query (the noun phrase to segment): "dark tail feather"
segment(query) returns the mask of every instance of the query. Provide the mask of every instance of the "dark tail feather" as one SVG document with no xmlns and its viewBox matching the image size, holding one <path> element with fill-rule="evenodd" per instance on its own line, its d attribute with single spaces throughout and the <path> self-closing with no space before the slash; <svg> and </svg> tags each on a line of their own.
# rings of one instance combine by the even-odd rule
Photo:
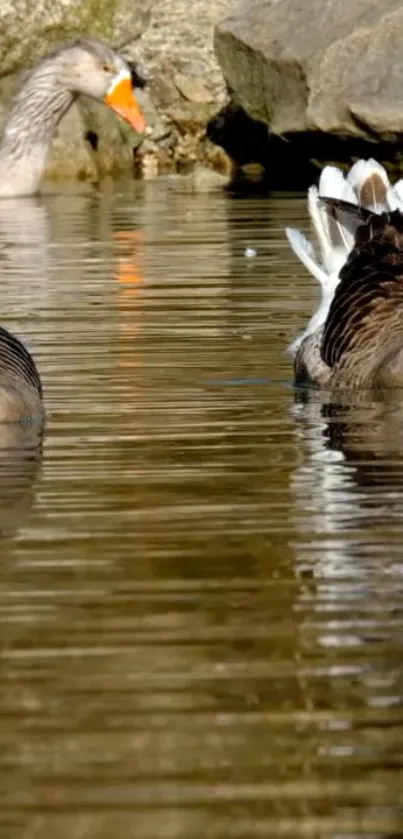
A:
<svg viewBox="0 0 403 839">
<path fill-rule="evenodd" d="M 321 200 L 332 217 L 337 218 L 340 223 L 347 231 L 353 235 L 355 244 L 359 246 L 382 233 L 388 234 L 388 239 L 392 242 L 399 234 L 399 247 L 401 247 L 400 235 L 403 231 L 403 215 L 399 209 L 391 212 L 383 211 L 379 213 L 341 199 L 331 198 L 321 196 Z"/>
<path fill-rule="evenodd" d="M 320 196 L 320 199 L 325 205 L 332 217 L 337 217 L 350 233 L 355 233 L 358 224 L 365 224 L 371 216 L 376 215 L 374 212 L 367 209 L 362 206 L 341 199 L 329 197 Z"/>
</svg>

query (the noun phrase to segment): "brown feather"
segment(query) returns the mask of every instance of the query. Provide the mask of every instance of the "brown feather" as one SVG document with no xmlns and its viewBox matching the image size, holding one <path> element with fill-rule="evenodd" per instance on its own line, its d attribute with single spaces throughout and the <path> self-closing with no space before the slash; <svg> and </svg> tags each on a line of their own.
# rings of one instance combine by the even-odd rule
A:
<svg viewBox="0 0 403 839">
<path fill-rule="evenodd" d="M 342 370 L 361 382 L 371 378 L 389 353 L 403 347 L 403 215 L 399 210 L 391 213 L 370 214 L 366 223 L 358 228 L 353 249 L 340 273 L 340 282 L 331 305 L 325 325 L 321 351 L 322 360 L 342 379 Z"/>
<path fill-rule="evenodd" d="M 375 207 L 384 205 L 386 203 L 387 195 L 387 187 L 379 173 L 380 172 L 374 171 L 360 186 L 358 193 L 358 201 L 365 206 L 369 206 L 374 205 Z"/>
</svg>

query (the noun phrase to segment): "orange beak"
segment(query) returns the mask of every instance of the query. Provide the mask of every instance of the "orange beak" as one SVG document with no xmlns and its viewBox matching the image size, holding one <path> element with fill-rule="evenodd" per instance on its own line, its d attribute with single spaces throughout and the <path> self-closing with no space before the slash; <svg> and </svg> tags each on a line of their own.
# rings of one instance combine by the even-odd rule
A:
<svg viewBox="0 0 403 839">
<path fill-rule="evenodd" d="M 125 120 L 137 133 L 144 133 L 146 129 L 146 123 L 137 101 L 134 95 L 130 78 L 118 78 L 115 84 L 109 90 L 105 97 L 105 103 Z"/>
</svg>

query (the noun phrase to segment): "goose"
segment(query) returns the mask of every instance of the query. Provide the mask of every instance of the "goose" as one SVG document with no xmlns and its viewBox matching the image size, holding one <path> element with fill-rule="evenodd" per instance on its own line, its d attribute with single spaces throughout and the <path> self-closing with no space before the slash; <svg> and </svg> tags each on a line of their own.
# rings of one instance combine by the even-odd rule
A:
<svg viewBox="0 0 403 839">
<path fill-rule="evenodd" d="M 131 71 L 125 60 L 104 43 L 94 39 L 79 39 L 62 46 L 43 58 L 26 77 L 12 104 L 0 143 L 0 198 L 23 196 L 34 194 L 38 190 L 44 170 L 51 141 L 58 123 L 71 106 L 78 95 L 84 95 L 104 103 L 126 121 L 136 132 L 143 133 L 146 129 L 145 120 L 133 92 Z"/>
<path fill-rule="evenodd" d="M 321 301 L 305 329 L 287 349 L 293 360 L 296 383 L 309 383 L 321 387 L 343 389 L 367 388 L 378 389 L 403 386 L 403 178 L 392 185 L 383 166 L 374 160 L 358 160 L 345 176 L 336 166 L 326 166 L 321 173 L 318 186 L 311 186 L 308 191 L 308 209 L 316 239 L 316 247 L 298 231 L 287 228 L 286 235 L 295 254 L 321 285 Z"/>
<path fill-rule="evenodd" d="M 57 125 L 78 95 L 82 94 L 103 102 L 140 133 L 145 131 L 145 120 L 133 92 L 131 71 L 124 59 L 99 40 L 80 39 L 61 47 L 42 59 L 26 78 L 12 105 L 0 143 L 0 199 L 30 195 L 38 191 L 51 141 Z M 41 380 L 34 360 L 22 342 L 0 326 L 0 423 L 44 420 L 43 394 Z"/>
<path fill-rule="evenodd" d="M 36 365 L 30 353 L 21 341 L 4 328 L 0 326 L 0 424 L 18 422 L 43 424 L 44 418 L 43 393 L 41 381 Z"/>
</svg>

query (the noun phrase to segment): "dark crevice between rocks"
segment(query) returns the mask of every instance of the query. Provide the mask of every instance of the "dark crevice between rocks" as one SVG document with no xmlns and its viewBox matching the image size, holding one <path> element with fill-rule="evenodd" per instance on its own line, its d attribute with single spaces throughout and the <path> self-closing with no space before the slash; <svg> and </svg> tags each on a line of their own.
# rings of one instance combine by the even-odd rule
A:
<svg viewBox="0 0 403 839">
<path fill-rule="evenodd" d="M 97 133 L 91 130 L 88 130 L 85 134 L 84 136 L 85 140 L 89 143 L 94 152 L 97 152 L 99 143 L 99 141 Z"/>
<path fill-rule="evenodd" d="M 139 65 L 140 64 L 129 59 L 128 63 L 131 74 L 131 77 L 133 88 L 137 88 L 144 89 L 148 83 L 148 78 L 145 69 Z"/>
<path fill-rule="evenodd" d="M 247 192 L 278 190 L 306 190 L 309 185 L 317 181 L 322 166 L 331 163 L 347 168 L 358 158 L 374 157 L 385 165 L 391 175 L 400 176 L 403 168 L 403 142 L 397 138 L 390 142 L 379 142 L 318 132 L 298 132 L 281 137 L 271 134 L 266 124 L 251 119 L 239 105 L 231 102 L 208 122 L 207 135 L 210 141 L 224 149 L 234 163 L 234 174 L 229 189 Z"/>
</svg>

